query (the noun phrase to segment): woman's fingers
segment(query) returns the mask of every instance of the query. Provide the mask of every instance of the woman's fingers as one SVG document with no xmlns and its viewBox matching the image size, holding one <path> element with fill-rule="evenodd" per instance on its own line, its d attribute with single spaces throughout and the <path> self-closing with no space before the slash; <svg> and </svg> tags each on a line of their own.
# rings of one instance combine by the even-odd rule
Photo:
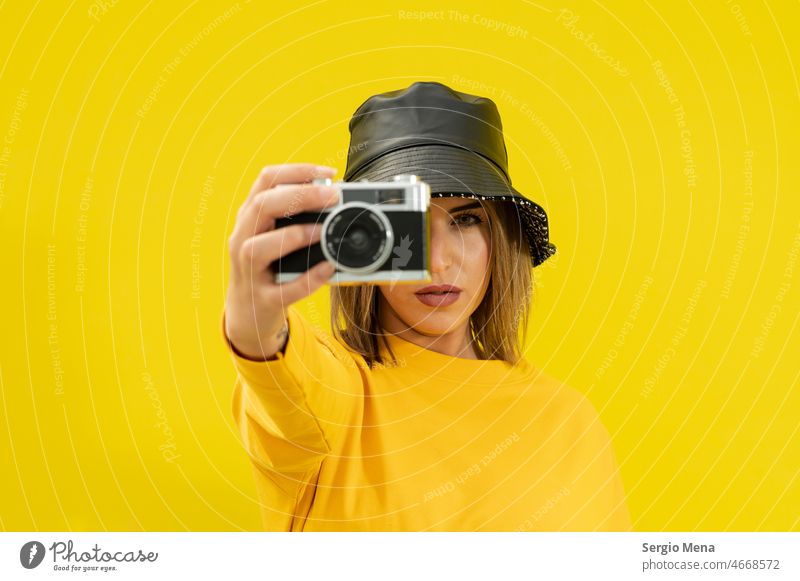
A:
<svg viewBox="0 0 800 581">
<path fill-rule="evenodd" d="M 337 188 L 328 186 L 305 184 L 296 184 L 292 185 L 283 185 L 257 194 L 239 218 L 242 233 L 251 236 L 274 228 L 275 220 L 282 217 L 286 217 L 303 212 L 314 211 L 336 204 L 339 200 L 339 193 Z"/>
<path fill-rule="evenodd" d="M 261 193 L 283 184 L 302 184 L 311 182 L 314 178 L 333 177 L 337 169 L 309 163 L 291 163 L 265 166 L 256 178 L 247 198 L 240 207 L 237 213 L 237 221 L 235 229 L 241 231 L 233 233 L 231 240 L 237 240 L 240 244 L 246 236 L 242 235 L 241 230 L 252 235 L 257 233 L 252 217 L 253 212 L 249 213 L 251 217 L 248 224 L 244 224 L 244 228 L 240 228 L 243 215 L 248 212 L 255 198 Z"/>
<path fill-rule="evenodd" d="M 312 294 L 326 282 L 331 276 L 335 270 L 332 264 L 326 261 L 318 263 L 292 281 L 276 285 L 275 289 L 279 294 L 280 298 L 278 299 L 283 308 Z"/>
<path fill-rule="evenodd" d="M 263 168 L 254 183 L 247 198 L 241 208 L 248 205 L 254 196 L 260 192 L 270 189 L 280 184 L 301 183 L 311 182 L 314 178 L 326 178 L 333 177 L 337 170 L 326 166 L 320 166 L 309 163 L 294 163 L 288 164 L 269 165 Z"/>
<path fill-rule="evenodd" d="M 258 275 L 262 272 L 266 271 L 270 263 L 285 255 L 318 242 L 321 236 L 321 224 L 297 224 L 262 233 L 245 240 L 240 249 L 238 260 L 242 273 L 246 276 Z"/>
<path fill-rule="evenodd" d="M 284 185 L 259 193 L 243 211 L 239 216 L 231 238 L 231 249 L 234 254 L 237 252 L 236 248 L 242 244 L 249 238 L 274 229 L 277 218 L 290 216 L 301 212 L 318 211 L 325 207 L 336 205 L 339 201 L 338 189 L 325 186 L 305 184 Z"/>
</svg>

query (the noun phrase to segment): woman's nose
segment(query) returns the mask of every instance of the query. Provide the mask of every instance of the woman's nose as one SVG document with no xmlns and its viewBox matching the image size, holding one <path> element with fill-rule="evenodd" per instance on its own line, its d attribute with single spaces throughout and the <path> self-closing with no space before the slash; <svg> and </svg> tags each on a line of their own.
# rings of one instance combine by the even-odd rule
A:
<svg viewBox="0 0 800 581">
<path fill-rule="evenodd" d="M 453 259 L 453 252 L 452 243 L 448 238 L 446 224 L 444 227 L 435 220 L 431 222 L 430 257 L 431 261 L 430 268 L 433 273 L 445 272 L 451 266 Z"/>
</svg>

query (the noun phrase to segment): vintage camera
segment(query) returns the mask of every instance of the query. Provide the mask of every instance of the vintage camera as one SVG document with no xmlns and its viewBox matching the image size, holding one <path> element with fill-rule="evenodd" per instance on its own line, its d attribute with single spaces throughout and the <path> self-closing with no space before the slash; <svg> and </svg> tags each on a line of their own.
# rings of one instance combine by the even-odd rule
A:
<svg viewBox="0 0 800 581">
<path fill-rule="evenodd" d="M 315 179 L 313 183 L 338 187 L 342 194 L 340 204 L 314 212 L 304 212 L 276 219 L 276 228 L 299 223 L 322 223 L 321 242 L 285 255 L 270 265 L 278 283 L 291 281 L 320 261 L 329 260 L 337 267 L 328 284 L 346 285 L 350 284 L 430 281 L 430 226 L 429 221 L 430 187 L 416 176 L 403 174 L 395 176 L 391 182 L 334 182 L 330 179 Z"/>
</svg>

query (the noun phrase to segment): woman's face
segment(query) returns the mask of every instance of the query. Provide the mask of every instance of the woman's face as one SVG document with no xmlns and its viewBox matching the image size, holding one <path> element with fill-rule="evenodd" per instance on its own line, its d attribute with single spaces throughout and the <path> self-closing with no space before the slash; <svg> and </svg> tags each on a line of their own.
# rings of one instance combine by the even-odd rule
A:
<svg viewBox="0 0 800 581">
<path fill-rule="evenodd" d="M 469 327 L 469 318 L 481 302 L 489 283 L 490 275 L 489 269 L 491 248 L 490 226 L 488 220 L 488 214 L 481 204 L 491 203 L 465 198 L 433 198 L 431 202 L 430 220 L 431 240 L 431 281 L 417 284 L 403 283 L 379 285 L 380 310 L 383 327 L 392 332 L 404 331 L 409 328 L 423 335 L 431 336 L 457 332 L 467 334 Z M 420 297 L 416 293 L 427 286 L 448 284 L 462 289 L 442 304 L 434 304 L 443 297 Z"/>
</svg>

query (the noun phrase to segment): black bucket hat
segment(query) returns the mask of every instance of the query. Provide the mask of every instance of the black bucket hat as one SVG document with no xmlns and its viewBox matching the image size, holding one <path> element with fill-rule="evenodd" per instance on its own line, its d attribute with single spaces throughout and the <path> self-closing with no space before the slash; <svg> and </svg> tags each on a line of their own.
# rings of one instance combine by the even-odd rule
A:
<svg viewBox="0 0 800 581">
<path fill-rule="evenodd" d="M 458 197 L 511 202 L 515 204 L 522 228 L 526 232 L 534 268 L 556 252 L 556 246 L 550 242 L 547 215 L 541 206 L 525 197 L 512 187 L 508 169 L 507 153 L 503 136 L 501 119 L 495 103 L 490 99 L 456 91 L 439 82 L 415 82 L 409 87 L 372 96 L 357 109 L 349 123 L 351 138 L 344 180 L 388 181 L 397 174 L 414 174 L 430 185 L 432 198 Z"/>
</svg>

